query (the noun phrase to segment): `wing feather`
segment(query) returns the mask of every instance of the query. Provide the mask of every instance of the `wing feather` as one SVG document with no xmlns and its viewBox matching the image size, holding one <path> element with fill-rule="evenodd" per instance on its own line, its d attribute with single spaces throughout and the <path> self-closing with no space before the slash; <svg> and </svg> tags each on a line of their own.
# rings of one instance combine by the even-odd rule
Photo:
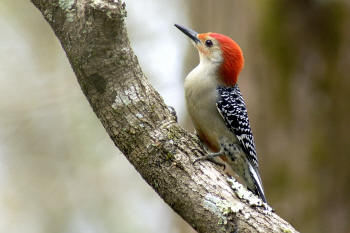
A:
<svg viewBox="0 0 350 233">
<path fill-rule="evenodd" d="M 225 123 L 231 132 L 235 134 L 243 150 L 247 155 L 248 160 L 251 162 L 253 166 L 258 167 L 258 162 L 255 143 L 253 135 L 251 130 L 246 107 L 244 100 L 241 94 L 237 84 L 232 87 L 218 87 L 217 89 L 219 98 L 216 104 L 217 108 Z"/>
</svg>

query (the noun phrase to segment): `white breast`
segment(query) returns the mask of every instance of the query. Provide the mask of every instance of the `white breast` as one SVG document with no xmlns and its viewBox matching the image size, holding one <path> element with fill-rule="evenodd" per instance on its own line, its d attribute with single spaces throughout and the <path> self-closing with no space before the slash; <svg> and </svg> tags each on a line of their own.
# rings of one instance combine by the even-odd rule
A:
<svg viewBox="0 0 350 233">
<path fill-rule="evenodd" d="M 212 67 L 216 64 L 209 64 L 201 61 L 201 63 L 193 70 L 189 74 L 186 78 L 184 83 L 187 108 L 197 131 L 201 131 L 210 141 L 217 141 L 213 143 L 218 143 L 221 137 L 232 138 L 233 136 L 231 132 L 227 130 L 223 120 L 216 107 L 216 103 L 218 98 L 216 89 L 218 85 L 216 74 L 217 67 Z"/>
</svg>

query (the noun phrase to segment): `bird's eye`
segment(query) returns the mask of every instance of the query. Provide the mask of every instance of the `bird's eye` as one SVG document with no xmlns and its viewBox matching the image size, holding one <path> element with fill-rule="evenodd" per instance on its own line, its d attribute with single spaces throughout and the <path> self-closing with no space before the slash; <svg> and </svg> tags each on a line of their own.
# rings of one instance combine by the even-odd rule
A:
<svg viewBox="0 0 350 233">
<path fill-rule="evenodd" d="M 213 44 L 212 40 L 206 40 L 205 43 L 206 46 L 209 47 L 213 46 Z"/>
</svg>

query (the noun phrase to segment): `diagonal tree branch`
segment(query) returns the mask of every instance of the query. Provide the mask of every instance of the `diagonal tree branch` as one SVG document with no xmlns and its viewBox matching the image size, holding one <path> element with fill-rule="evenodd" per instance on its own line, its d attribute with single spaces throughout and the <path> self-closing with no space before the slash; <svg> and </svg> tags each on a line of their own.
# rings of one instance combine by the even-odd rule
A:
<svg viewBox="0 0 350 233">
<path fill-rule="evenodd" d="M 201 147 L 198 139 L 178 126 L 175 118 L 170 112 L 160 96 L 149 83 L 142 71 L 130 46 L 124 22 L 126 15 L 125 4 L 116 0 L 32 0 L 33 4 L 39 9 L 52 28 L 62 45 L 83 91 L 97 116 L 100 120 L 113 141 L 142 176 L 148 182 L 167 204 L 199 232 L 296 232 L 293 227 L 270 210 L 258 199 L 233 179 L 228 178 L 214 167 L 211 163 L 205 162 L 194 165 L 191 163 L 195 158 L 194 149 Z"/>
</svg>

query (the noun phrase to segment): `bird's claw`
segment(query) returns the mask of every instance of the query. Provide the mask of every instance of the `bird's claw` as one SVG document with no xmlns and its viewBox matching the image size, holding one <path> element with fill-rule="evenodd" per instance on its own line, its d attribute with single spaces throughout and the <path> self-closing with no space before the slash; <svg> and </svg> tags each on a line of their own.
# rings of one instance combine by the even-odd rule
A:
<svg viewBox="0 0 350 233">
<path fill-rule="evenodd" d="M 177 115 L 174 107 L 173 107 L 169 105 L 167 107 L 168 109 L 175 119 L 176 123 L 178 120 Z"/>
<path fill-rule="evenodd" d="M 213 159 L 218 156 L 217 155 L 211 154 L 209 154 L 205 155 L 202 150 L 196 149 L 191 150 L 193 151 L 197 151 L 201 154 L 204 155 L 200 157 L 195 159 L 192 164 L 193 164 L 193 165 L 199 161 L 207 160 L 221 167 L 225 170 L 226 166 L 224 163 L 219 162 Z"/>
</svg>

